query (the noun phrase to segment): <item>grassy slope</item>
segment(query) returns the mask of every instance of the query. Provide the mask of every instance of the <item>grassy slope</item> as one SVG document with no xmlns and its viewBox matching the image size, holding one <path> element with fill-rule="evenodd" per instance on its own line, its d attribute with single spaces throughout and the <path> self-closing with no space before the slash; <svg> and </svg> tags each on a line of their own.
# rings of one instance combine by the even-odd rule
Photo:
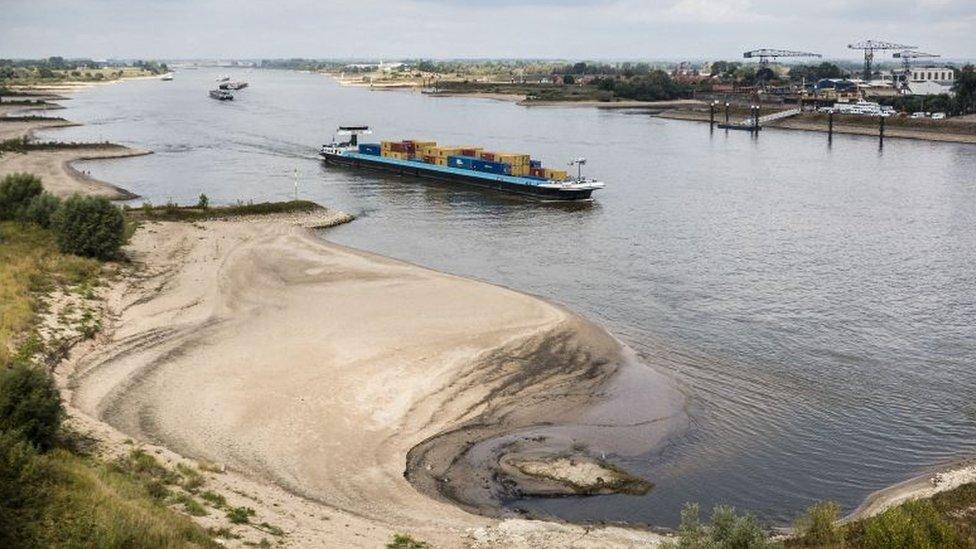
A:
<svg viewBox="0 0 976 549">
<path fill-rule="evenodd" d="M 61 286 L 76 286 L 94 283 L 101 269 L 100 265 L 94 260 L 59 254 L 52 233 L 34 226 L 11 222 L 0 222 L 0 367 L 7 365 L 14 359 L 33 350 L 31 343 L 36 332 L 35 324 L 36 316 L 43 306 L 43 294 Z"/>
<path fill-rule="evenodd" d="M 214 546 L 207 533 L 188 518 L 165 507 L 163 500 L 152 495 L 152 481 L 129 470 L 81 456 L 64 449 L 57 449 L 45 454 L 32 454 L 27 463 L 37 471 L 29 483 L 34 493 L 18 524 L 22 532 L 15 537 L 20 545 L 41 547 L 161 547 Z M 58 253 L 52 233 L 34 226 L 0 221 L 0 369 L 8 366 L 12 361 L 29 359 L 39 348 L 37 324 L 38 312 L 42 310 L 46 293 L 57 288 L 77 288 L 96 283 L 102 267 L 98 262 Z M 0 532 L 0 540 L 14 534 L 10 532 Z"/>
<path fill-rule="evenodd" d="M 189 518 L 168 509 L 160 499 L 153 497 L 147 484 L 125 470 L 62 450 L 55 450 L 41 457 L 50 476 L 46 488 L 49 496 L 41 509 L 36 537 L 39 546 L 144 547 L 160 548 L 193 546 L 216 547 L 209 535 Z"/>
</svg>

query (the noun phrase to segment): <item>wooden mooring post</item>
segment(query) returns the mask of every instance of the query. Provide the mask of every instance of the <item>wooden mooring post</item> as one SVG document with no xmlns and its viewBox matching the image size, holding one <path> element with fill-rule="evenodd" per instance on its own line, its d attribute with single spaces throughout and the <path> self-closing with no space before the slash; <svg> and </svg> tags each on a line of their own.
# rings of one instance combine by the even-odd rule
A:
<svg viewBox="0 0 976 549">
<path fill-rule="evenodd" d="M 879 116 L 879 145 L 883 147 L 885 128 L 885 116 Z"/>
</svg>

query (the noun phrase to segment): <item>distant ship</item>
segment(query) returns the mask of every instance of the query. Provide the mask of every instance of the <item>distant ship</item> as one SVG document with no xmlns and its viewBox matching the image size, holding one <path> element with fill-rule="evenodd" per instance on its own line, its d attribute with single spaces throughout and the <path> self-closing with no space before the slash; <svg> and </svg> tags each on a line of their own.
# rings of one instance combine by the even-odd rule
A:
<svg viewBox="0 0 976 549">
<path fill-rule="evenodd" d="M 218 82 L 225 82 L 230 80 L 230 77 L 226 75 L 221 75 L 215 80 Z"/>
<path fill-rule="evenodd" d="M 165 81 L 171 81 L 175 78 L 173 73 L 166 73 L 160 77 L 160 80 Z"/>
<path fill-rule="evenodd" d="M 242 81 L 225 81 L 218 85 L 219 89 L 226 90 L 239 90 L 247 87 L 249 83 Z"/>
<path fill-rule="evenodd" d="M 551 200 L 589 200 L 593 191 L 604 188 L 603 182 L 581 176 L 581 167 L 587 162 L 581 157 L 569 163 L 577 168 L 577 176 L 571 176 L 564 170 L 545 168 L 540 161 L 531 159 L 528 154 L 491 152 L 479 147 L 465 146 L 454 147 L 438 146 L 434 141 L 384 141 L 380 143 L 359 143 L 359 137 L 370 133 L 368 126 L 340 126 L 332 144 L 322 146 L 320 153 L 325 163 L 387 171 L 398 174 L 459 183 Z"/>
<path fill-rule="evenodd" d="M 220 89 L 209 90 L 209 95 L 211 98 L 223 101 L 228 100 L 233 100 L 234 98 L 233 94 L 229 91 Z"/>
</svg>

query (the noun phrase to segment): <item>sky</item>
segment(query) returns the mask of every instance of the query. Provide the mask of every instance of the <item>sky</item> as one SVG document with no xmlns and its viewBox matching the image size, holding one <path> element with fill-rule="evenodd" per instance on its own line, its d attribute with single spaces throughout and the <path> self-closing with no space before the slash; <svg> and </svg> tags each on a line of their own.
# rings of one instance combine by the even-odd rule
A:
<svg viewBox="0 0 976 549">
<path fill-rule="evenodd" d="M 0 58 L 68 57 L 169 59 L 252 58 L 506 58 L 696 60 L 741 58 L 744 51 L 763 47 L 812 51 L 833 59 L 858 58 L 862 55 L 845 47 L 852 42 L 870 38 L 906 44 L 949 58 L 976 58 L 976 0 L 497 0 L 276 0 L 0 0 Z"/>
</svg>

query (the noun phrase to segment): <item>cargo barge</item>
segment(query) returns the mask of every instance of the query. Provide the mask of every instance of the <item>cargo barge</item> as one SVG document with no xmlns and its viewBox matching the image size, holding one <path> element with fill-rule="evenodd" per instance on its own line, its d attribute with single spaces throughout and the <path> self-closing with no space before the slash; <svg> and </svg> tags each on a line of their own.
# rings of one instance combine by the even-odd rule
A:
<svg viewBox="0 0 976 549">
<path fill-rule="evenodd" d="M 438 146 L 435 142 L 414 140 L 396 141 L 384 141 L 380 143 L 360 143 L 360 138 L 370 133 L 368 126 L 342 126 L 332 143 L 322 146 L 320 154 L 326 164 L 365 168 L 403 175 L 464 184 L 549 200 L 589 200 L 593 191 L 604 188 L 604 183 L 581 176 L 581 167 L 587 162 L 580 157 L 571 163 L 578 171 L 574 178 L 565 171 L 544 168 L 541 163 L 525 154 L 491 152 L 479 147 L 467 146 L 450 147 Z"/>
</svg>

